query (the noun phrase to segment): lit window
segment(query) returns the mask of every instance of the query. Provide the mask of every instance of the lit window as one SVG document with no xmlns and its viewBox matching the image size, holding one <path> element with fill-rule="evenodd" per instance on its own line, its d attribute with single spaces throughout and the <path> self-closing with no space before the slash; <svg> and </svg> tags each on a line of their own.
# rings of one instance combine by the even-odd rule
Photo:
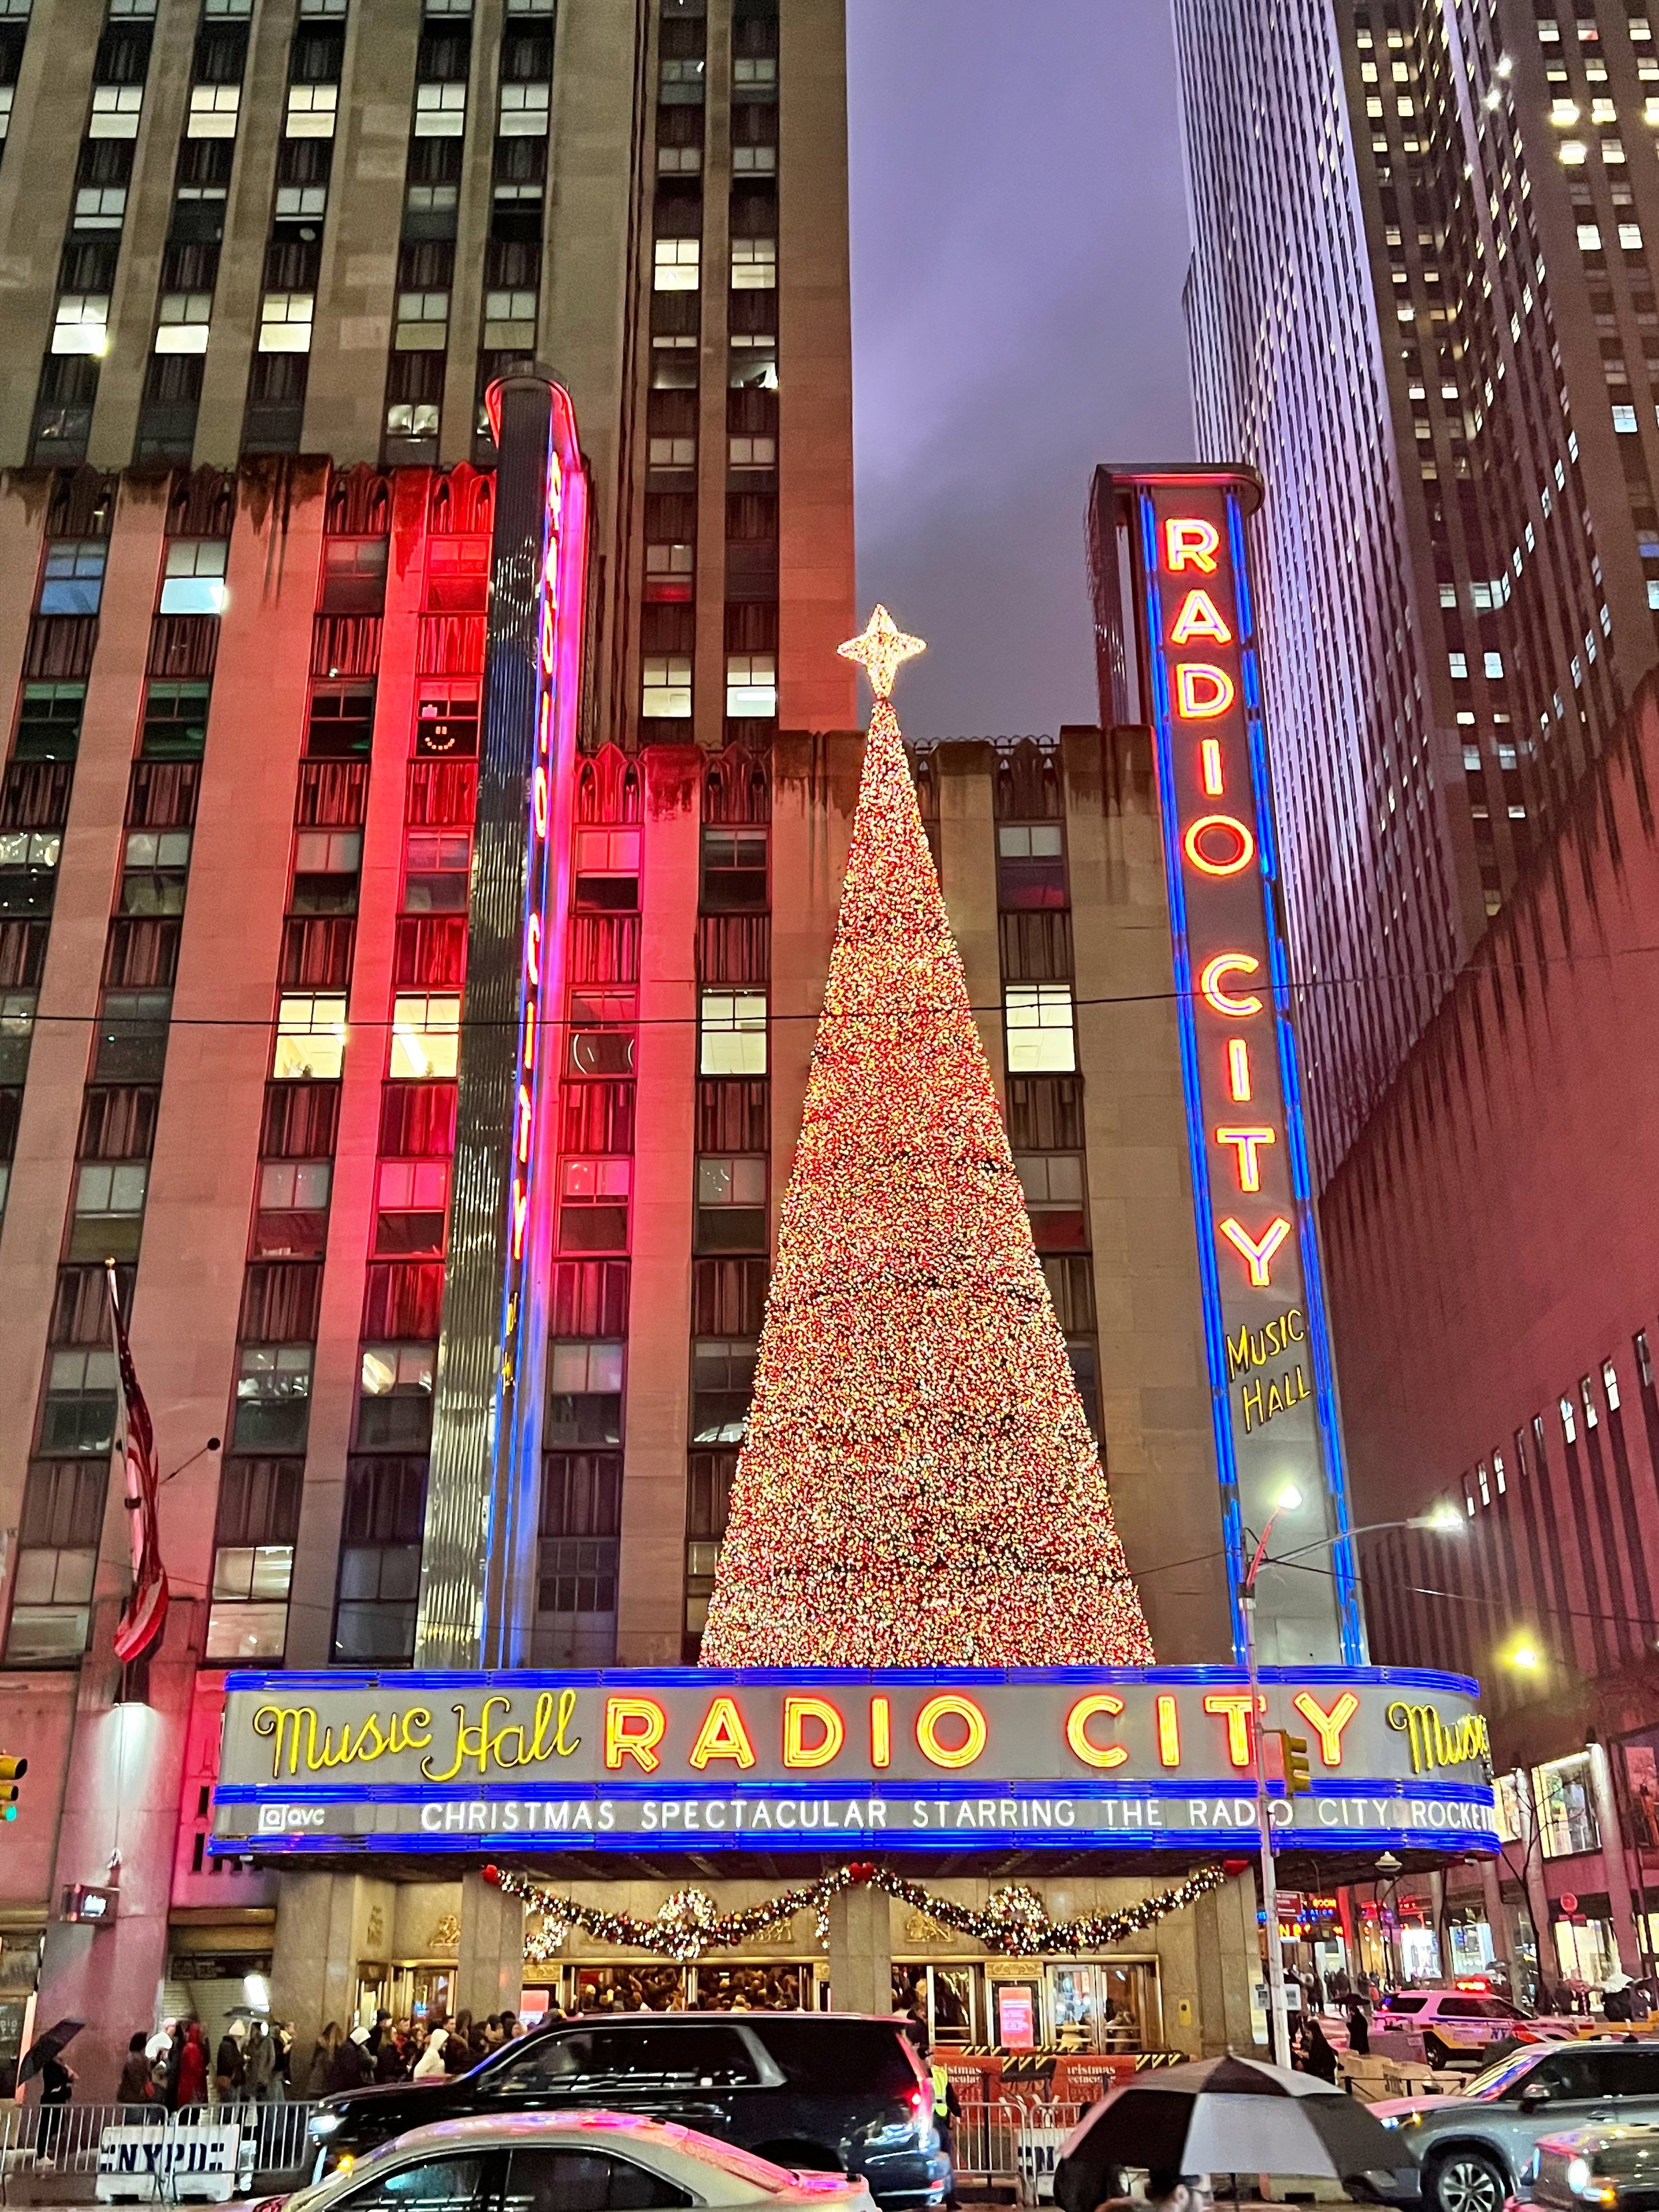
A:
<svg viewBox="0 0 1659 2212">
<path fill-rule="evenodd" d="M 1496 679 L 1503 678 L 1504 672 L 1502 653 L 1495 650 L 1486 650 L 1483 655 L 1483 672 L 1487 678 Z"/>
<path fill-rule="evenodd" d="M 221 614 L 225 605 L 225 577 L 228 549 L 227 541 L 179 539 L 168 543 L 160 605 L 161 613 Z"/>
<path fill-rule="evenodd" d="M 125 186 L 94 186 L 78 189 L 75 200 L 74 227 L 78 229 L 119 229 L 124 218 L 128 192 Z M 0 129 L 0 139 L 4 136 L 3 129 Z"/>
<path fill-rule="evenodd" d="M 440 408 L 437 403 L 395 403 L 388 407 L 386 420 L 387 434 L 391 438 L 410 440 L 435 439 L 439 431 Z"/>
<path fill-rule="evenodd" d="M 1615 432 L 1623 434 L 1634 434 L 1638 429 L 1637 410 L 1633 404 L 1614 404 L 1612 409 L 1613 425 Z"/>
<path fill-rule="evenodd" d="M 299 1161 L 271 1160 L 261 1164 L 258 1205 L 261 1212 L 318 1212 L 327 1207 L 331 1182 L 331 1163 L 327 1160 Z"/>
<path fill-rule="evenodd" d="M 554 1401 L 597 1396 L 618 1397 L 623 1385 L 624 1346 L 621 1342 L 556 1341 L 550 1350 L 549 1390 Z M 620 1441 L 609 1437 L 574 1437 L 568 1439 L 571 1443 Z M 559 1424 L 562 1412 L 554 1411 L 553 1419 Z M 563 1408 L 564 1418 L 568 1419 L 571 1408 Z"/>
<path fill-rule="evenodd" d="M 437 1347 L 431 1343 L 366 1345 L 362 1353 L 361 1389 L 364 1396 L 384 1397 L 398 1392 L 422 1392 L 429 1397 L 432 1390 Z"/>
<path fill-rule="evenodd" d="M 268 293 L 261 301 L 258 350 L 264 353 L 308 353 L 311 346 L 314 301 L 312 293 Z"/>
<path fill-rule="evenodd" d="M 400 350 L 442 350 L 446 345 L 450 300 L 447 291 L 402 292 L 398 298 L 394 346 Z"/>
<path fill-rule="evenodd" d="M 292 1546 L 222 1546 L 215 1553 L 212 1591 L 213 1600 L 247 1602 L 273 1602 L 286 1606 L 290 1589 L 294 1549 Z"/>
<path fill-rule="evenodd" d="M 1600 251 L 1601 245 L 1600 227 L 1593 223 L 1581 223 L 1577 226 L 1577 241 L 1581 251 L 1589 252 Z"/>
<path fill-rule="evenodd" d="M 538 295 L 534 289 L 495 290 L 485 295 L 485 319 L 491 323 L 511 322 L 532 323 L 536 316 Z"/>
<path fill-rule="evenodd" d="M 346 1037 L 346 997 L 343 994 L 286 994 L 280 1000 L 272 1073 L 275 1079 L 335 1079 L 341 1075 Z"/>
<path fill-rule="evenodd" d="M 1555 98 L 1551 104 L 1551 121 L 1559 127 L 1568 127 L 1578 121 L 1580 112 L 1577 102 L 1569 98 Z"/>
<path fill-rule="evenodd" d="M 696 441 L 695 436 L 651 437 L 648 448 L 648 465 L 653 468 L 687 468 L 696 465 Z"/>
<path fill-rule="evenodd" d="M 659 291 L 696 291 L 700 280 L 700 240 L 695 238 L 658 239 L 654 249 L 654 289 Z"/>
<path fill-rule="evenodd" d="M 407 912 L 465 912 L 467 904 L 471 854 L 471 838 L 465 830 L 444 833 L 411 832 L 406 842 L 403 911 Z"/>
<path fill-rule="evenodd" d="M 732 468 L 773 468 L 776 463 L 776 441 L 771 437 L 733 435 L 729 439 L 729 463 Z"/>
<path fill-rule="evenodd" d="M 659 174 L 699 174 L 702 168 L 702 149 L 696 146 L 676 146 L 662 144 L 658 149 L 658 169 Z"/>
<path fill-rule="evenodd" d="M 458 1068 L 461 1001 L 458 994 L 401 995 L 394 1000 L 390 1072 L 392 1078 L 454 1079 Z"/>
<path fill-rule="evenodd" d="M 635 1073 L 635 1039 L 631 1025 L 636 1018 L 636 1004 L 633 992 L 583 988 L 573 991 L 570 1002 L 569 1073 L 581 1076 L 626 1076 Z"/>
<path fill-rule="evenodd" d="M 61 857 L 62 831 L 54 830 L 43 831 L 0 831 L 0 869 L 23 868 L 56 868 Z"/>
<path fill-rule="evenodd" d="M 467 88 L 464 82 L 428 82 L 416 85 L 413 133 L 416 137 L 463 137 L 465 131 Z"/>
<path fill-rule="evenodd" d="M 356 874 L 361 862 L 362 832 L 353 830 L 301 830 L 295 836 L 295 874 Z"/>
<path fill-rule="evenodd" d="M 234 1431 L 234 1443 L 246 1449 L 302 1449 L 306 1438 L 314 1347 L 308 1344 L 245 1345 L 240 1348 Z"/>
<path fill-rule="evenodd" d="M 1584 142 L 1576 139 L 1570 139 L 1562 141 L 1559 149 L 1559 158 L 1564 165 L 1576 167 L 1583 165 L 1587 159 L 1587 149 Z"/>
<path fill-rule="evenodd" d="M 441 1250 L 448 1198 L 449 1164 L 447 1159 L 422 1159 L 383 1161 L 379 1172 L 379 1204 L 381 1218 L 377 1231 L 377 1249 L 384 1256 L 405 1256 Z"/>
<path fill-rule="evenodd" d="M 1616 1370 L 1611 1359 L 1605 1359 L 1601 1367 L 1601 1377 L 1609 1410 L 1615 1413 L 1620 1409 L 1620 1399 Z"/>
<path fill-rule="evenodd" d="M 775 58 L 763 57 L 751 58 L 739 58 L 733 60 L 732 82 L 734 88 L 763 91 L 775 87 L 777 82 L 778 66 Z"/>
<path fill-rule="evenodd" d="M 547 82 L 506 83 L 501 87 L 498 131 L 500 136 L 546 136 L 549 129 L 550 106 L 550 86 Z"/>
<path fill-rule="evenodd" d="M 687 603 L 692 598 L 696 549 L 689 543 L 647 544 L 645 565 L 647 598 L 654 601 Z"/>
<path fill-rule="evenodd" d="M 98 85 L 94 89 L 87 135 L 91 138 L 135 139 L 137 132 L 143 94 L 143 85 Z"/>
<path fill-rule="evenodd" d="M 700 1073 L 706 1076 L 763 1076 L 767 1072 L 767 1000 L 764 994 L 703 991 L 700 1002 Z"/>
<path fill-rule="evenodd" d="M 731 248 L 732 289 L 774 289 L 777 283 L 777 247 L 775 239 L 733 239 Z"/>
<path fill-rule="evenodd" d="M 50 349 L 53 354 L 100 356 L 107 350 L 108 295 L 64 294 L 58 300 Z"/>
<path fill-rule="evenodd" d="M 1064 983 L 1008 984 L 1005 996 L 1008 1070 L 1012 1073 L 1074 1072 L 1076 1065 L 1073 1008 L 1070 985 Z"/>
<path fill-rule="evenodd" d="M 338 100 L 338 84 L 304 84 L 289 86 L 284 132 L 289 138 L 334 137 Z"/>
<path fill-rule="evenodd" d="M 1643 234 L 1639 224 L 1632 222 L 1622 222 L 1618 225 L 1618 237 L 1620 248 L 1628 251 L 1639 251 L 1643 244 Z"/>
<path fill-rule="evenodd" d="M 1577 1441 L 1577 1422 L 1572 1401 L 1570 1397 L 1564 1395 L 1559 1399 L 1559 1410 L 1565 1438 L 1569 1444 Z"/>
<path fill-rule="evenodd" d="M 1500 1496 L 1505 1494 L 1507 1486 L 1504 1462 L 1501 1453 L 1494 1452 L 1492 1462 L 1494 1482 L 1497 1493 Z"/>
<path fill-rule="evenodd" d="M 429 1342 L 374 1344 L 363 1347 L 361 1371 L 361 1394 L 356 1412 L 356 1441 L 359 1449 L 426 1452 L 430 1442 L 432 1396 L 437 1346 Z"/>
<path fill-rule="evenodd" d="M 41 614 L 94 615 L 99 611 L 107 550 L 104 542 L 60 540 L 47 543 L 38 609 Z"/>
<path fill-rule="evenodd" d="M 190 139 L 232 138 L 236 135 L 240 107 L 240 87 L 234 84 L 198 84 L 191 88 L 185 136 Z"/>
<path fill-rule="evenodd" d="M 702 58 L 663 58 L 659 66 L 659 88 L 667 104 L 700 104 L 703 97 L 705 64 Z"/>
<path fill-rule="evenodd" d="M 776 173 L 776 149 L 775 145 L 740 144 L 732 148 L 732 166 L 734 174 L 746 173 L 770 175 Z"/>
<path fill-rule="evenodd" d="M 276 195 L 274 211 L 278 219 L 311 219 L 321 221 L 326 214 L 327 188 L 325 185 L 278 185 Z"/>
<path fill-rule="evenodd" d="M 204 354 L 207 350 L 212 295 L 210 292 L 164 294 L 160 302 L 154 349 L 157 354 Z"/>
<path fill-rule="evenodd" d="M 750 1340 L 702 1339 L 694 1340 L 692 1349 L 693 1388 L 692 1442 L 703 1445 L 739 1445 L 744 1438 L 753 1388 L 757 1346 Z"/>
<path fill-rule="evenodd" d="M 727 655 L 726 712 L 732 718 L 763 718 L 775 716 L 778 712 L 775 655 L 769 653 Z"/>
<path fill-rule="evenodd" d="M 85 1162 L 80 1166 L 74 1208 L 77 1215 L 137 1215 L 143 1212 L 149 1164 L 139 1161 L 118 1163 Z"/>
<path fill-rule="evenodd" d="M 641 714 L 647 719 L 689 719 L 691 714 L 691 662 L 689 657 L 646 657 L 642 667 Z"/>
<path fill-rule="evenodd" d="M 1633 1340 L 1638 1359 L 1640 1381 L 1644 1389 L 1652 1389 L 1654 1383 L 1654 1369 L 1650 1346 L 1645 1332 L 1637 1332 Z"/>
</svg>

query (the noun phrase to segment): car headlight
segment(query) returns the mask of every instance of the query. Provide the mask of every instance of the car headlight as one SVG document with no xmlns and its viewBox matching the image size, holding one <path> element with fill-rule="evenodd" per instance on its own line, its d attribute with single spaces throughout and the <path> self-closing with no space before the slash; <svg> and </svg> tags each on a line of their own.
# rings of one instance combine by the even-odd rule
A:
<svg viewBox="0 0 1659 2212">
<path fill-rule="evenodd" d="M 1588 2160 L 1581 2156 L 1571 2159 L 1567 2165 L 1565 2177 L 1568 2187 L 1576 2192 L 1583 2190 L 1590 2179 L 1591 2167 Z"/>
<path fill-rule="evenodd" d="M 308 2133 L 314 2138 L 326 2138 L 337 2131 L 343 2124 L 343 2114 L 337 2112 L 321 2112 L 313 2115 L 308 2123 Z"/>
<path fill-rule="evenodd" d="M 1387 2130 L 1397 2130 L 1400 2124 L 1399 2116 L 1389 2115 L 1381 2117 L 1381 2124 Z"/>
</svg>

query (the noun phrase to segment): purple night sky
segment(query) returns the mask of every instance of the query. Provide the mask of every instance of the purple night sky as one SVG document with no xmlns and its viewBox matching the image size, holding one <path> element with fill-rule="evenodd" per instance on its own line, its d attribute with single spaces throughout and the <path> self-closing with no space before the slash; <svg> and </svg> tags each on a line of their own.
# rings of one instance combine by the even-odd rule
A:
<svg viewBox="0 0 1659 2212">
<path fill-rule="evenodd" d="M 911 738 L 1046 732 L 1097 715 L 1085 582 L 1082 514 L 1096 462 L 1172 459 L 1191 454 L 1192 427 L 1180 296 L 1188 248 L 1168 0 L 848 0 L 858 527 L 861 613 L 878 597 L 931 647 L 900 685 L 901 715 Z"/>
</svg>

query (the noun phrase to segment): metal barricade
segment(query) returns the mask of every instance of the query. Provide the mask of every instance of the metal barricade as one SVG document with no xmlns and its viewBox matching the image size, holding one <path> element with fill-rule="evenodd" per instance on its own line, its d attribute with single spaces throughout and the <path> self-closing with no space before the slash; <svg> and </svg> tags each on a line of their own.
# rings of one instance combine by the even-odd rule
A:
<svg viewBox="0 0 1659 2212">
<path fill-rule="evenodd" d="M 314 2102 L 263 2102 L 198 2105 L 172 2112 L 158 2106 L 0 2104 L 0 2193 L 9 2180 L 58 2176 L 97 2176 L 106 2130 L 153 2130 L 179 2134 L 196 2127 L 235 2125 L 252 2139 L 252 2171 L 260 2179 L 299 2176 L 309 2169 L 314 2148 L 307 2132 Z"/>
<path fill-rule="evenodd" d="M 1086 2107 L 1071 2102 L 1047 2104 L 1027 2100 L 1012 2110 L 1013 2166 L 1022 2205 L 1030 2206 L 1053 2203 L 1054 2173 L 1063 2143 Z"/>
</svg>

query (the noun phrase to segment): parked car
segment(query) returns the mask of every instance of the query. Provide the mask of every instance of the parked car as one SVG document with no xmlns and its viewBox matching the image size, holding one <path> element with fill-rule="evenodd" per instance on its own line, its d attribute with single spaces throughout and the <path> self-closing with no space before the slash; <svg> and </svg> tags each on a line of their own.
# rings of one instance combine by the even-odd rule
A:
<svg viewBox="0 0 1659 2212">
<path fill-rule="evenodd" d="M 1546 2136 L 1539 2143 L 1528 2186 L 1530 2199 L 1554 2212 L 1583 2212 L 1586 2206 L 1601 2208 L 1601 2212 L 1655 2212 L 1659 2206 L 1659 2130 L 1650 2126 L 1615 2126 Z"/>
<path fill-rule="evenodd" d="M 1383 2100 L 1370 2106 L 1374 2115 L 1398 2131 L 1419 2163 L 1422 2198 L 1432 2212 L 1501 2212 L 1505 2198 L 1518 2194 L 1542 2138 L 1598 2124 L 1659 2124 L 1659 2045 L 1607 2038 L 1548 2045 L 1512 2054 L 1479 2074 L 1461 2095 Z"/>
<path fill-rule="evenodd" d="M 509 2044 L 465 2075 L 356 2089 L 325 2099 L 308 2124 L 319 2150 L 316 2174 L 411 2128 L 459 2117 L 605 2110 L 678 2122 L 791 2169 L 848 2173 L 864 2180 L 883 2212 L 922 2212 L 943 2202 L 951 2171 L 934 2125 L 932 2085 L 897 2020 L 844 2014 L 766 2013 L 732 2014 L 642 2013 L 561 2023 Z"/>
<path fill-rule="evenodd" d="M 1538 2037 L 1540 2027 L 1524 2009 L 1501 1997 L 1455 1990 L 1395 1991 L 1378 2001 L 1372 2021 L 1371 2049 L 1387 2055 L 1416 2060 L 1437 2067 L 1455 2052 L 1511 2040 L 1531 2040 Z"/>
<path fill-rule="evenodd" d="M 327 2178 L 289 2197 L 266 2198 L 255 2212 L 461 2212 L 487 2207 L 493 2212 L 672 2212 L 672 2207 L 766 2208 L 766 2212 L 876 2212 L 866 2183 L 843 2175 L 792 2172 L 679 2124 L 608 2112 L 573 2112 L 560 2113 L 507 2113 L 453 2119 L 413 2129 L 368 2154 L 361 2161 L 342 2160 Z"/>
</svg>

